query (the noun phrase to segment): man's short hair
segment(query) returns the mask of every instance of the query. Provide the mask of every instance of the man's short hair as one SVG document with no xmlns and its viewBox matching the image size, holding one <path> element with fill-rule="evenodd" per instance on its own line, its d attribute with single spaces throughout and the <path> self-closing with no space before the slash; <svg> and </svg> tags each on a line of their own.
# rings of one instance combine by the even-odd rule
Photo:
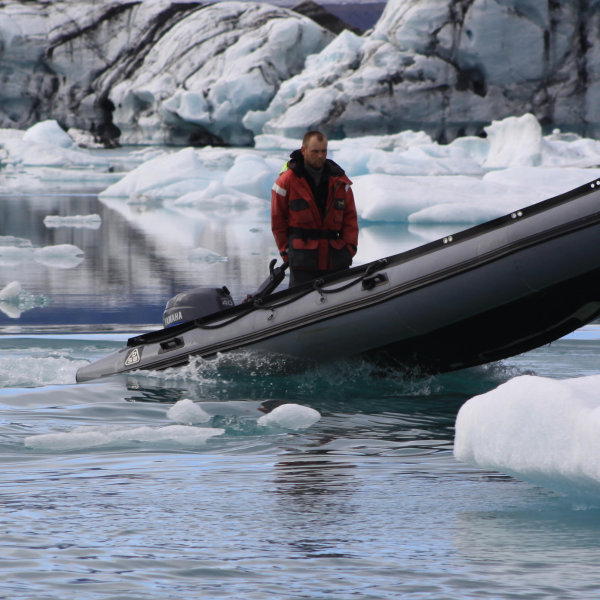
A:
<svg viewBox="0 0 600 600">
<path fill-rule="evenodd" d="M 321 132 L 316 130 L 311 130 L 306 133 L 303 138 L 302 143 L 303 146 L 307 146 L 310 140 L 315 136 L 319 142 L 327 141 L 327 136 Z"/>
</svg>

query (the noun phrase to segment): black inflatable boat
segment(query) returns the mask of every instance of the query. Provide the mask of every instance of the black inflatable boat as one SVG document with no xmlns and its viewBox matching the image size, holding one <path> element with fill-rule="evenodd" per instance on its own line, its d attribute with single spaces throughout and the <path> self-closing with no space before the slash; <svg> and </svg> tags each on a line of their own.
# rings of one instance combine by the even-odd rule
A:
<svg viewBox="0 0 600 600">
<path fill-rule="evenodd" d="M 166 307 L 163 329 L 130 338 L 124 348 L 77 371 L 78 382 L 135 370 L 156 370 L 185 365 L 191 357 L 209 357 L 228 352 L 246 352 L 322 361 L 358 355 L 386 360 L 425 372 L 444 372 L 482 364 L 519 354 L 557 339 L 600 316 L 600 180 L 596 180 L 571 191 L 403 253 L 358 266 L 297 287 L 271 293 L 282 279 L 283 269 L 274 269 L 259 291 L 243 303 L 235 306 L 226 288 L 197 289 L 175 296 Z"/>
</svg>

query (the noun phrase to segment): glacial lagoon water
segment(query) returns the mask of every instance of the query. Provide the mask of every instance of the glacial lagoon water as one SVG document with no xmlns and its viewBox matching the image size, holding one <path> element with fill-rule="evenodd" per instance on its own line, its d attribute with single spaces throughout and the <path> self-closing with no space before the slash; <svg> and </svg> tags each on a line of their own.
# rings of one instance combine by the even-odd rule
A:
<svg viewBox="0 0 600 600">
<path fill-rule="evenodd" d="M 201 361 L 180 370 L 115 377 L 83 385 L 74 384 L 77 367 L 120 347 L 129 335 L 158 325 L 165 301 L 176 292 L 201 284 L 227 285 L 237 301 L 261 282 L 273 253 L 266 209 L 178 219 L 160 206 L 100 203 L 89 188 L 83 193 L 0 197 L 1 235 L 18 237 L 0 247 L 0 273 L 3 285 L 17 279 L 25 291 L 17 304 L 0 304 L 0 502 L 0 597 L 20 599 L 311 598 L 349 599 L 444 598 L 594 598 L 600 592 L 600 509 L 575 504 L 560 494 L 493 472 L 462 464 L 453 457 L 454 422 L 461 404 L 523 372 L 563 379 L 597 373 L 600 362 L 600 337 L 595 326 L 535 351 L 490 366 L 434 377 L 409 379 L 361 361 L 341 361 L 298 373 L 282 373 L 270 364 L 241 357 Z M 415 246 L 422 233 L 401 224 L 364 227 L 363 241 L 387 248 Z M 259 422 L 266 412 L 283 403 L 316 409 L 322 416 L 313 425 L 297 428 Z M 102 226 L 46 227 L 45 215 L 101 215 Z M 209 415 L 205 422 L 174 418 L 170 408 L 188 398 Z M 50 256 L 30 252 L 32 248 L 74 245 L 85 252 L 82 260 L 66 252 Z M 192 255 L 182 250 L 188 237 L 214 252 Z M 165 243 L 165 228 L 173 233 L 171 243 Z"/>
</svg>

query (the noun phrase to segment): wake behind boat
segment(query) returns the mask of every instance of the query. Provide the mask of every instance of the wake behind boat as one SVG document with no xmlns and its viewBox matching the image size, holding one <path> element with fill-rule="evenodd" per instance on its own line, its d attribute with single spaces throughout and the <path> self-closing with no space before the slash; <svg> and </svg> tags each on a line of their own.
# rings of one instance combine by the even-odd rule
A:
<svg viewBox="0 0 600 600">
<path fill-rule="evenodd" d="M 274 269 L 259 291 L 243 303 L 235 306 L 226 288 L 200 288 L 174 297 L 166 307 L 163 329 L 130 338 L 123 349 L 77 370 L 77 382 L 138 370 L 157 370 L 186 365 L 191 357 L 211 357 L 218 354 L 239 351 L 322 361 L 362 355 L 430 373 L 439 373 L 497 361 L 549 343 L 600 316 L 600 180 L 596 180 L 571 191 L 422 246 L 292 288 L 272 293 L 283 277 L 283 269 Z"/>
</svg>

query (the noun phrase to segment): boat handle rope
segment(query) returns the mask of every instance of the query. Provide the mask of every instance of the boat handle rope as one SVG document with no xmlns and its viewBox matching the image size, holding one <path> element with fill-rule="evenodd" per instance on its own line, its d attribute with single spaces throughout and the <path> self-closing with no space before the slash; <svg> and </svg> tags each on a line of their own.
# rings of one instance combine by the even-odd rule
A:
<svg viewBox="0 0 600 600">
<path fill-rule="evenodd" d="M 388 263 L 388 259 L 384 258 L 376 261 L 368 266 L 363 274 L 359 277 L 353 280 L 347 284 L 338 288 L 323 289 L 322 286 L 324 279 L 319 279 L 315 280 L 312 287 L 297 294 L 293 297 L 276 304 L 265 304 L 259 303 L 255 307 L 266 310 L 271 310 L 285 306 L 292 303 L 310 293 L 316 290 L 322 297 L 326 294 L 330 294 L 340 292 L 360 283 L 376 271 L 385 267 Z"/>
<path fill-rule="evenodd" d="M 261 300 L 249 306 L 247 311 L 242 312 L 225 321 L 215 324 L 205 324 L 197 323 L 194 325 L 201 329 L 217 329 L 228 325 L 245 316 L 253 310 L 257 309 L 274 311 L 276 309 L 292 303 L 314 291 L 318 291 L 322 298 L 326 294 L 338 293 L 358 284 L 373 273 L 378 270 L 385 267 L 388 263 L 387 259 L 383 258 L 376 261 L 368 266 L 363 274 L 359 277 L 345 285 L 338 288 L 323 289 L 322 286 L 324 279 L 319 279 L 315 280 L 312 287 L 302 291 L 296 294 L 291 298 L 276 304 L 263 304 Z"/>
<path fill-rule="evenodd" d="M 339 288 L 327 289 L 323 289 L 321 286 L 323 279 L 316 280 L 314 284 L 314 289 L 318 291 L 321 294 L 331 294 L 343 291 L 363 281 L 373 273 L 378 270 L 384 267 L 388 264 L 388 260 L 384 258 L 378 260 L 367 267 L 364 273 L 358 278 Z"/>
</svg>

